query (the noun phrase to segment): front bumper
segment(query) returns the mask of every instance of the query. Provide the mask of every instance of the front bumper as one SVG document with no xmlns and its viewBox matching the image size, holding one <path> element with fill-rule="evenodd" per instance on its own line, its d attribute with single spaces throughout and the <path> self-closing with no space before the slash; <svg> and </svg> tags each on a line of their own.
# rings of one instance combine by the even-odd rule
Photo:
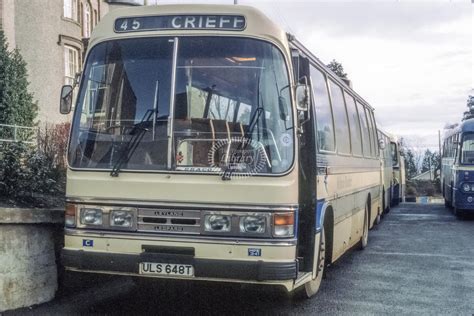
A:
<svg viewBox="0 0 474 316">
<path fill-rule="evenodd" d="M 468 193 L 463 192 L 459 189 L 454 188 L 454 206 L 457 208 L 467 212 L 474 212 L 474 195 L 472 192 Z M 468 199 L 470 196 L 472 199 L 470 203 Z"/>
<path fill-rule="evenodd" d="M 194 268 L 194 279 L 227 282 L 266 283 L 284 285 L 287 289 L 291 288 L 298 274 L 298 261 L 296 257 L 296 239 L 274 241 L 239 239 L 208 238 L 176 236 L 161 236 L 145 234 L 97 231 L 85 231 L 77 229 L 65 229 L 65 246 L 62 252 L 62 263 L 66 269 L 78 271 L 128 275 L 139 276 L 139 263 L 144 262 L 186 264 L 191 264 Z M 175 276 L 160 276 L 155 277 L 173 278 Z"/>
<path fill-rule="evenodd" d="M 189 255 L 151 253 L 131 254 L 105 253 L 63 249 L 62 254 L 62 262 L 65 267 L 77 270 L 104 272 L 118 272 L 138 275 L 140 262 L 174 263 L 187 264 L 193 264 L 196 278 L 226 279 L 256 281 L 291 280 L 297 279 L 297 261 L 287 262 L 242 261 L 210 259 L 199 259 Z"/>
</svg>

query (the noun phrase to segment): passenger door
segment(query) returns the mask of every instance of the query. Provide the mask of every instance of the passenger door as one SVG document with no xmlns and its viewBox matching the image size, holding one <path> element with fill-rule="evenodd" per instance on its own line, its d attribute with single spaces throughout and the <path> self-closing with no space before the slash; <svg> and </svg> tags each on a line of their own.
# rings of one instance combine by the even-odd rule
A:
<svg viewBox="0 0 474 316">
<path fill-rule="evenodd" d="M 308 272 L 312 271 L 315 245 L 316 223 L 316 204 L 317 200 L 316 193 L 316 164 L 314 126 L 313 122 L 314 118 L 314 113 L 312 105 L 309 110 L 309 117 L 300 122 L 300 126 L 303 133 L 300 135 L 298 144 L 299 168 L 299 218 L 298 229 L 299 233 L 298 242 L 298 257 L 303 260 L 300 263 L 300 270 Z M 310 82 L 309 69 L 309 60 L 303 56 L 294 52 L 293 60 L 294 74 L 295 82 L 300 83 Z"/>
</svg>

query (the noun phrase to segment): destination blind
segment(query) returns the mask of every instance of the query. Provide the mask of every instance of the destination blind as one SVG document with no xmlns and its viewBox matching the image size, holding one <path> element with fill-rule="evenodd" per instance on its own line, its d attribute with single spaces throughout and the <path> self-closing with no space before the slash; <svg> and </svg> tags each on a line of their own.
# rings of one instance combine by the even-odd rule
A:
<svg viewBox="0 0 474 316">
<path fill-rule="evenodd" d="M 225 30 L 240 31 L 245 29 L 246 25 L 245 17 L 240 15 L 164 15 L 161 16 L 124 17 L 116 19 L 114 27 L 115 32 L 131 32 L 142 31 L 165 30 L 175 29 L 196 30 L 208 30 L 212 29 L 219 30 Z"/>
</svg>

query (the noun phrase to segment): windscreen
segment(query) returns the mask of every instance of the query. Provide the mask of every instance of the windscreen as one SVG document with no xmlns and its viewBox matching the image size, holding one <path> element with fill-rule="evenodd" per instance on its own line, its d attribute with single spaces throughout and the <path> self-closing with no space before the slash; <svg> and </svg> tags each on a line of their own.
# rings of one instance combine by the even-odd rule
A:
<svg viewBox="0 0 474 316">
<path fill-rule="evenodd" d="M 464 164 L 474 164 L 474 133 L 464 133 L 462 137 L 461 158 L 461 163 Z"/>
<path fill-rule="evenodd" d="M 269 173 L 283 173 L 291 167 L 294 155 L 293 123 L 288 72 L 281 52 L 272 44 L 254 39 L 219 37 L 193 37 L 171 38 L 158 37 L 109 41 L 94 46 L 88 56 L 78 97 L 69 150 L 69 163 L 73 168 L 114 169 L 120 160 L 121 169 L 138 170 L 170 170 L 198 172 L 218 172 L 229 169 L 238 172 Z M 178 56 L 173 56 L 176 44 Z M 177 61 L 173 70 L 173 58 Z M 175 83 L 171 83 L 175 71 Z"/>
<path fill-rule="evenodd" d="M 396 143 L 394 142 L 390 142 L 390 147 L 392 160 L 393 166 L 398 166 L 398 147 Z"/>
</svg>

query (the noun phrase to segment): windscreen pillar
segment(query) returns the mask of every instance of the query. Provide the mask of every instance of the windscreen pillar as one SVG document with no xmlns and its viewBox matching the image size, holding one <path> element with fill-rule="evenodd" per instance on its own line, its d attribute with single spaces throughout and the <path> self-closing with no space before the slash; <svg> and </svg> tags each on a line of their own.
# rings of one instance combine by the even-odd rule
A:
<svg viewBox="0 0 474 316">
<path fill-rule="evenodd" d="M 0 208 L 0 312 L 25 307 L 50 301 L 54 298 L 58 285 L 56 258 L 57 251 L 63 224 L 63 210 Z"/>
</svg>

